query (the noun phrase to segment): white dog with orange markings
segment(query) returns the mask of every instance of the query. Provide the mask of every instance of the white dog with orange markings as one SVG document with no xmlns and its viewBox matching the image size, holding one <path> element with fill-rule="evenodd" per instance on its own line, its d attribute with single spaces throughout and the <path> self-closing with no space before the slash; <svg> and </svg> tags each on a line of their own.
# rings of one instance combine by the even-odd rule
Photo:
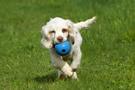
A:
<svg viewBox="0 0 135 90">
<path fill-rule="evenodd" d="M 73 79 L 78 79 L 76 71 L 80 65 L 81 57 L 82 56 L 81 52 L 80 47 L 82 43 L 82 38 L 79 31 L 83 28 L 85 28 L 87 27 L 95 21 L 96 17 L 94 17 L 85 21 L 77 23 L 73 23 L 72 21 L 63 19 L 59 17 L 55 17 L 57 18 L 52 19 L 44 26 L 43 26 L 41 31 L 43 36 L 42 40 L 41 41 L 44 47 L 50 50 L 51 59 L 53 67 L 55 67 L 58 71 L 58 77 L 60 78 L 64 78 L 71 77 Z M 64 56 L 58 55 L 55 50 L 54 47 L 55 44 L 60 43 L 67 40 L 71 45 L 71 50 L 69 54 Z M 69 64 L 65 61 L 67 60 L 71 60 L 71 64 Z"/>
</svg>

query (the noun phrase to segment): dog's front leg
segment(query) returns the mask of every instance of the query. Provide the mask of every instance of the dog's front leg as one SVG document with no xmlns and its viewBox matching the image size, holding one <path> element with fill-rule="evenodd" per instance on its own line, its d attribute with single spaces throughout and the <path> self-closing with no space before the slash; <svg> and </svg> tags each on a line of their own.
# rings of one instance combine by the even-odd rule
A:
<svg viewBox="0 0 135 90">
<path fill-rule="evenodd" d="M 53 68 L 54 66 L 55 68 L 60 70 L 66 75 L 70 77 L 73 75 L 72 69 L 69 65 L 69 64 L 57 57 L 58 58 L 53 58 L 52 61 Z"/>
<path fill-rule="evenodd" d="M 72 70 L 75 72 L 80 65 L 80 63 L 82 55 L 80 49 L 81 48 L 75 49 L 78 50 L 74 52 L 73 59 L 71 65 Z"/>
<path fill-rule="evenodd" d="M 56 52 L 52 50 L 51 53 L 51 59 L 53 67 L 55 67 L 55 68 L 60 70 L 66 75 L 70 77 L 73 76 L 74 73 L 73 73 L 72 69 L 67 62 L 64 61 L 60 55 L 56 54 Z"/>
<path fill-rule="evenodd" d="M 73 59 L 71 65 L 72 71 L 73 69 L 74 75 L 73 74 L 72 79 L 78 79 L 76 71 L 80 65 L 81 57 L 82 55 L 79 47 L 75 53 L 74 51 Z"/>
</svg>

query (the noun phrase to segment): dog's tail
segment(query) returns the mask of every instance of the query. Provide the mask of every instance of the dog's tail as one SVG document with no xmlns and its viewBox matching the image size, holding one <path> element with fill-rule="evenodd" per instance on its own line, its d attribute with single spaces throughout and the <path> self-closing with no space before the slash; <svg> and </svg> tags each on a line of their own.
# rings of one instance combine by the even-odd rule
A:
<svg viewBox="0 0 135 90">
<path fill-rule="evenodd" d="M 93 23 L 94 21 L 95 23 L 96 17 L 92 17 L 92 18 L 82 22 L 76 23 L 74 24 L 75 28 L 76 28 L 80 31 L 82 28 L 86 28 L 90 26 L 89 25 Z"/>
</svg>

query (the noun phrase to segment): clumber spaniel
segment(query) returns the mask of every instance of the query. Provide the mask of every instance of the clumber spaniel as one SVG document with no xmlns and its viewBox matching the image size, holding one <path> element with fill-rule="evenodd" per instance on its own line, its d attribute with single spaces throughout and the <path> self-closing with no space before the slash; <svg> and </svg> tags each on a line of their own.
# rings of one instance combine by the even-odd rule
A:
<svg viewBox="0 0 135 90">
<path fill-rule="evenodd" d="M 41 42 L 45 48 L 49 49 L 51 57 L 52 64 L 58 71 L 58 77 L 61 78 L 71 77 L 73 79 L 77 79 L 76 69 L 80 66 L 81 56 L 82 56 L 81 52 L 80 47 L 82 43 L 82 38 L 79 32 L 82 28 L 86 28 L 87 27 L 95 21 L 96 17 L 94 17 L 85 21 L 77 23 L 73 23 L 73 22 L 69 20 L 65 20 L 59 17 L 58 17 L 51 19 L 44 27 L 43 25 L 41 32 L 43 37 L 42 38 Z M 61 56 L 57 54 L 54 48 L 55 44 L 60 43 L 64 41 L 67 40 L 71 45 L 71 50 L 69 54 L 64 56 Z M 71 64 L 69 64 L 65 61 L 67 60 L 71 60 Z"/>
</svg>

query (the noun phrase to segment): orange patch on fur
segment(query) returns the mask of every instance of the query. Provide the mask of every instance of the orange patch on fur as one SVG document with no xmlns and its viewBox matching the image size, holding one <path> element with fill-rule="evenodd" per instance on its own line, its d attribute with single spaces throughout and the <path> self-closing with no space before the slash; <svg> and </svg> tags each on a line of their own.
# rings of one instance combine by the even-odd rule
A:
<svg viewBox="0 0 135 90">
<path fill-rule="evenodd" d="M 64 74 L 61 74 L 59 78 L 60 79 L 64 79 L 68 77 Z"/>
</svg>

